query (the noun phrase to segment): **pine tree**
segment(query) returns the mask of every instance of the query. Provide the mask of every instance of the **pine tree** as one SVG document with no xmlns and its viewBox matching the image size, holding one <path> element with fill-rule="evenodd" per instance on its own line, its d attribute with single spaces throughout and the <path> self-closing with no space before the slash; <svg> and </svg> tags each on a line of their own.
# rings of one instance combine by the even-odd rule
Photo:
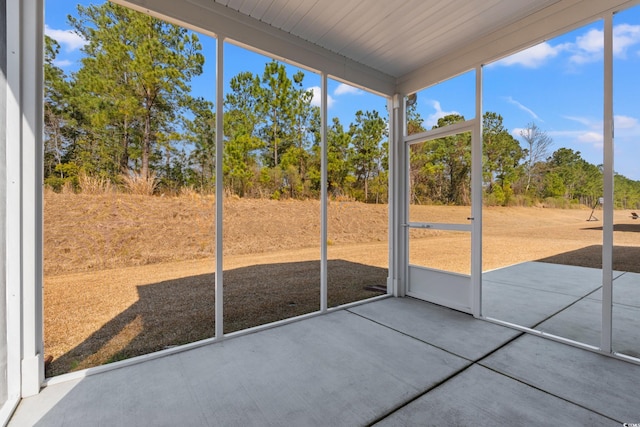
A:
<svg viewBox="0 0 640 427">
<path fill-rule="evenodd" d="M 69 17 L 71 24 L 88 42 L 83 49 L 86 56 L 82 61 L 82 66 L 75 78 L 80 95 L 77 103 L 88 118 L 88 136 L 84 142 L 84 162 L 98 172 L 111 175 L 132 170 L 149 179 L 154 162 L 161 161 L 161 148 L 170 146 L 179 127 L 180 115 L 190 104 L 190 79 L 202 73 L 204 60 L 197 35 L 177 26 L 111 3 L 98 6 L 78 6 L 78 18 Z"/>
</svg>

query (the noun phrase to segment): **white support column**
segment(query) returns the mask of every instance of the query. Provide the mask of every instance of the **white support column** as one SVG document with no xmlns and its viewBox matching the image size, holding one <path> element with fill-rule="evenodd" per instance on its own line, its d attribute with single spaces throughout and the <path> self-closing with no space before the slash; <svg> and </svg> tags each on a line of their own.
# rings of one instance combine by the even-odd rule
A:
<svg viewBox="0 0 640 427">
<path fill-rule="evenodd" d="M 8 322 L 9 303 L 6 276 L 6 235 L 6 172 L 7 123 L 7 104 L 8 94 L 6 77 L 7 73 L 7 9 L 6 0 L 0 0 L 0 242 L 4 242 L 0 246 L 0 425 L 4 425 L 15 405 L 9 397 L 8 374 L 11 368 L 8 364 L 8 329 L 14 326 Z"/>
<path fill-rule="evenodd" d="M 6 184 L 4 197 L 6 206 L 5 251 L 6 258 L 1 261 L 5 263 L 5 277 L 7 289 L 7 388 L 8 400 L 2 411 L 0 422 L 7 418 L 21 397 L 22 381 L 21 369 L 22 357 L 22 276 L 21 272 L 22 256 L 21 228 L 22 224 L 21 188 L 22 182 L 21 174 L 22 168 L 21 160 L 22 110 L 22 99 L 21 88 L 22 82 L 21 67 L 22 47 L 21 2 L 7 1 L 6 6 L 6 83 L 6 117 L 2 117 L 5 128 L 5 141 L 3 141 L 5 152 L 5 174 Z"/>
<path fill-rule="evenodd" d="M 482 108 L 482 66 L 476 66 L 476 104 L 475 108 L 476 122 L 472 135 L 472 214 L 471 257 L 472 310 L 474 317 L 480 317 L 482 313 L 482 209 L 483 205 L 482 194 L 483 131 L 482 127 L 483 121 L 482 117 L 483 113 Z"/>
<path fill-rule="evenodd" d="M 223 108 L 224 104 L 224 37 L 218 35 L 216 46 L 216 156 L 215 165 L 216 169 L 215 173 L 216 181 L 216 211 L 215 215 L 216 233 L 216 247 L 215 256 L 216 260 L 215 279 L 215 337 L 219 339 L 223 337 L 224 333 L 223 308 L 224 304 L 223 279 L 223 210 L 224 195 L 223 170 L 224 136 L 224 124 L 223 120 L 224 116 Z"/>
<path fill-rule="evenodd" d="M 321 196 L 320 200 L 321 210 L 321 234 L 320 238 L 321 252 L 320 296 L 320 312 L 326 312 L 328 308 L 328 255 L 327 251 L 328 223 L 328 202 L 327 185 L 328 175 L 327 171 L 328 159 L 327 123 L 328 111 L 328 83 L 326 71 L 321 73 Z"/>
<path fill-rule="evenodd" d="M 406 158 L 404 138 L 405 134 L 405 96 L 397 93 L 389 102 L 390 127 L 389 132 L 390 137 L 389 146 L 389 269 L 389 277 L 387 287 L 388 292 L 397 297 L 406 296 L 406 269 L 407 263 L 406 256 L 406 229 L 404 225 L 406 221 Z"/>
<path fill-rule="evenodd" d="M 43 127 L 43 37 L 44 21 L 43 0 L 23 0 L 20 17 L 21 27 L 21 67 L 20 71 L 21 87 L 21 172 L 21 220 L 22 278 L 22 316 L 23 344 L 22 367 L 22 397 L 37 394 L 44 379 L 43 308 L 42 246 L 43 224 L 42 178 L 43 164 L 43 143 L 42 139 Z"/>
<path fill-rule="evenodd" d="M 602 281 L 602 307 L 601 350 L 608 353 L 612 352 L 612 299 L 613 277 L 613 219 L 614 165 L 614 136 L 613 103 L 613 14 L 608 14 L 604 21 L 604 125 L 603 129 L 604 149 L 603 157 L 604 161 L 603 170 L 604 203 L 603 208 Z"/>
<path fill-rule="evenodd" d="M 396 121 L 395 117 L 396 111 L 394 107 L 395 103 L 395 97 L 387 99 L 387 108 L 389 119 L 388 169 L 388 194 L 387 198 L 388 204 L 388 261 L 387 294 L 395 294 L 397 285 L 395 283 L 396 271 L 395 240 L 396 233 L 394 228 L 395 220 L 395 211 L 394 207 L 395 195 L 395 191 L 394 187 L 396 180 L 394 174 L 396 169 L 394 164 L 395 160 L 395 148 L 396 142 L 394 137 L 395 135 Z"/>
</svg>

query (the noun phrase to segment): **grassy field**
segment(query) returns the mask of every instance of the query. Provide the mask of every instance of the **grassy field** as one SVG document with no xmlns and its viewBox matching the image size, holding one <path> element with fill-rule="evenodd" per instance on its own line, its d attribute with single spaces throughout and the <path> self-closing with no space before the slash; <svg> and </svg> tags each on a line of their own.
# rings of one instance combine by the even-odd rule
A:
<svg viewBox="0 0 640 427">
<path fill-rule="evenodd" d="M 214 336 L 214 281 L 215 203 L 211 196 L 152 197 L 121 194 L 86 195 L 45 193 L 45 355 L 53 360 L 47 366 L 47 376 L 94 366 Z M 225 333 L 318 310 L 320 271 L 319 262 L 320 206 L 317 201 L 278 201 L 228 198 L 224 207 L 224 234 Z M 483 230 L 483 270 L 488 270 L 525 261 L 538 260 L 593 267 L 601 267 L 602 222 L 588 221 L 590 209 L 559 210 L 540 208 L 485 208 Z M 333 201 L 329 207 L 328 265 L 329 305 L 333 306 L 378 295 L 370 286 L 385 286 L 387 273 L 387 206 Z M 419 230 L 411 233 L 410 255 L 412 262 L 453 271 L 469 272 L 468 240 L 454 233 Z M 632 220 L 629 211 L 616 211 L 614 269 L 640 272 L 640 222 Z M 470 214 L 468 207 L 412 206 L 412 221 L 463 221 Z"/>
</svg>

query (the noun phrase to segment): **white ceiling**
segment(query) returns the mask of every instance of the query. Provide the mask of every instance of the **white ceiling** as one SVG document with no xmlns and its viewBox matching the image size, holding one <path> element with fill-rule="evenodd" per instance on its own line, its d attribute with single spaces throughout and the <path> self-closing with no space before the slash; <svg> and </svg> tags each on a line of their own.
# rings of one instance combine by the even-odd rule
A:
<svg viewBox="0 0 640 427">
<path fill-rule="evenodd" d="M 458 49 L 470 40 L 485 36 L 502 27 L 513 23 L 558 1 L 550 0 L 367 0 L 214 0 L 218 3 L 283 31 L 395 77 L 400 77 L 432 61 Z"/>
<path fill-rule="evenodd" d="M 332 77 L 387 95 L 409 93 L 522 49 L 617 11 L 639 4 L 640 0 L 110 0 L 191 28 L 327 74 Z"/>
</svg>

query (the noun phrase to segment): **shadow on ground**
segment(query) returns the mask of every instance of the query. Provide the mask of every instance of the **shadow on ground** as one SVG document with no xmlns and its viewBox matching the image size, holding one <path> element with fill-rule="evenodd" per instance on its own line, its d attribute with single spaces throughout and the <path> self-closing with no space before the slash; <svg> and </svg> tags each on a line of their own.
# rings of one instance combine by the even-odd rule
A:
<svg viewBox="0 0 640 427">
<path fill-rule="evenodd" d="M 640 223 L 636 224 L 614 224 L 614 232 L 640 232 Z M 597 230 L 602 231 L 603 227 L 601 226 L 599 227 L 592 227 L 582 228 L 585 230 Z"/>
<path fill-rule="evenodd" d="M 214 312 L 215 302 L 214 289 L 216 276 L 212 273 L 155 283 L 137 287 L 139 300 L 104 325 L 83 342 L 62 356 L 47 363 L 46 370 L 47 377 L 125 359 L 212 337 L 215 330 Z M 317 311 L 320 307 L 320 261 L 315 261 L 259 265 L 224 271 L 224 311 L 225 333 L 231 332 Z M 370 287 L 386 287 L 387 269 L 340 260 L 328 260 L 328 303 L 331 307 L 376 296 L 382 293 Z"/>
<path fill-rule="evenodd" d="M 602 245 L 593 245 L 575 250 L 566 252 L 537 260 L 537 261 L 551 263 L 596 268 L 602 268 Z M 626 246 L 614 246 L 613 251 L 613 270 L 640 273 L 640 247 Z"/>
</svg>

